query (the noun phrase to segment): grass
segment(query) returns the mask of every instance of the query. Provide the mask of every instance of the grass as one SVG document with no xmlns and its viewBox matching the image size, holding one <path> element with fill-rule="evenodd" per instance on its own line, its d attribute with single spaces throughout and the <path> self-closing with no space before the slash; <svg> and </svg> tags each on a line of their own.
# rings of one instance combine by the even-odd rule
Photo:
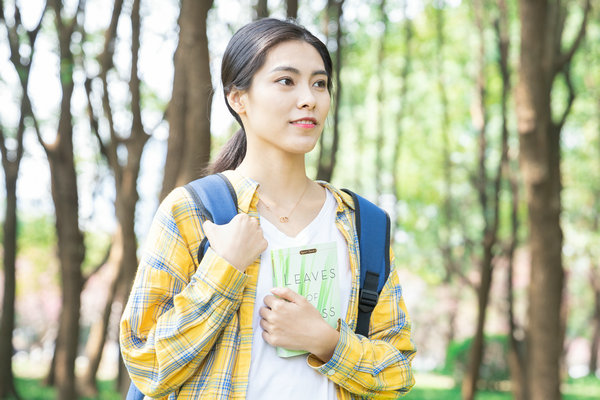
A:
<svg viewBox="0 0 600 400">
<path fill-rule="evenodd" d="M 18 393 L 22 400 L 52 400 L 56 399 L 56 389 L 51 387 L 44 386 L 42 381 L 38 379 L 16 378 L 16 385 Z M 83 397 L 79 400 L 90 400 L 94 399 L 101 400 L 121 400 L 121 396 L 114 390 L 115 385 L 114 381 L 98 381 L 99 393 L 96 398 Z"/>
<path fill-rule="evenodd" d="M 460 388 L 455 388 L 452 379 L 448 376 L 436 374 L 416 374 L 417 386 L 403 399 L 412 400 L 461 400 Z M 593 377 L 586 377 L 578 379 L 570 379 L 562 385 L 563 400 L 600 400 L 600 379 Z M 56 389 L 43 386 L 41 380 L 35 379 L 17 378 L 16 383 L 19 394 L 23 400 L 54 400 L 56 396 Z M 114 381 L 99 381 L 99 395 L 93 399 L 102 400 L 119 400 L 120 396 L 114 389 Z M 509 392 L 497 391 L 479 391 L 476 396 L 476 400 L 511 400 L 513 395 Z M 81 398 L 81 400 L 93 400 L 90 398 Z"/>
</svg>

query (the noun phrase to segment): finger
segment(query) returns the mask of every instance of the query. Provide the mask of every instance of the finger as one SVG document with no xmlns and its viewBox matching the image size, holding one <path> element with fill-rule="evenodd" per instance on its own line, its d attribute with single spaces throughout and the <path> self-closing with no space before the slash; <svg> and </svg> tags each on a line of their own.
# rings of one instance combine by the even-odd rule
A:
<svg viewBox="0 0 600 400">
<path fill-rule="evenodd" d="M 210 220 L 206 220 L 202 225 L 205 235 L 207 236 L 211 233 L 213 229 L 215 224 L 211 221 Z"/>
<path fill-rule="evenodd" d="M 271 295 L 269 295 L 264 297 L 263 302 L 269 309 L 272 309 L 273 306 L 276 300 L 277 300 L 275 296 Z"/>
<path fill-rule="evenodd" d="M 263 340 L 267 343 L 271 345 L 273 345 L 270 334 L 266 331 L 263 330 L 262 335 Z"/>
<path fill-rule="evenodd" d="M 261 241 L 260 248 L 260 253 L 264 252 L 267 248 L 268 246 L 268 242 L 263 235 L 262 243 Z M 262 231 L 261 234 L 262 236 Z"/>
<path fill-rule="evenodd" d="M 271 312 L 270 308 L 265 307 L 261 307 L 259 310 L 259 314 L 262 319 L 269 320 L 272 310 Z"/>
<path fill-rule="evenodd" d="M 261 319 L 259 323 L 260 327 L 262 328 L 264 332 L 270 333 L 271 332 L 272 324 L 270 324 L 266 321 L 263 319 Z"/>
<path fill-rule="evenodd" d="M 298 294 L 290 289 L 288 288 L 274 288 L 272 289 L 271 290 L 271 294 L 272 293 L 280 298 L 294 303 L 298 303 L 303 297 Z"/>
</svg>

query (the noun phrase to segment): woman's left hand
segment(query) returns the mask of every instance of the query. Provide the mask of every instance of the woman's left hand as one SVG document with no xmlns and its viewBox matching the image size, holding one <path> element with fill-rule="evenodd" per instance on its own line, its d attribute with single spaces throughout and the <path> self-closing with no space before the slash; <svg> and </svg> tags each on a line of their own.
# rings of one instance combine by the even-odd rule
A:
<svg viewBox="0 0 600 400">
<path fill-rule="evenodd" d="M 303 350 L 308 351 L 316 356 L 324 362 L 329 361 L 332 356 L 339 339 L 339 332 L 330 326 L 323 318 L 317 309 L 302 296 L 287 288 L 275 288 L 270 291 L 274 294 L 264 297 L 265 307 L 261 307 L 259 311 L 261 318 L 260 325 L 263 329 L 262 338 L 272 346 L 281 347 L 292 350 Z"/>
</svg>

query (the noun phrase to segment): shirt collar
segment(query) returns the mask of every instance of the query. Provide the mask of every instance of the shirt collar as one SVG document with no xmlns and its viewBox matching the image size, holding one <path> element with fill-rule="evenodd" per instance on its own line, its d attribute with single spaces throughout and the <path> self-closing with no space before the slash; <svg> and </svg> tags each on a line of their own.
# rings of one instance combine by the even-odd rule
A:
<svg viewBox="0 0 600 400">
<path fill-rule="evenodd" d="M 241 174 L 235 170 L 230 170 L 222 172 L 230 181 L 236 193 L 238 201 L 238 210 L 248 214 L 251 209 L 255 210 L 258 197 L 256 194 L 259 184 L 254 180 Z M 345 192 L 334 187 L 326 181 L 316 181 L 322 186 L 331 192 L 335 199 L 337 204 L 337 212 L 342 212 L 347 208 L 354 210 L 354 204 L 351 196 Z"/>
</svg>

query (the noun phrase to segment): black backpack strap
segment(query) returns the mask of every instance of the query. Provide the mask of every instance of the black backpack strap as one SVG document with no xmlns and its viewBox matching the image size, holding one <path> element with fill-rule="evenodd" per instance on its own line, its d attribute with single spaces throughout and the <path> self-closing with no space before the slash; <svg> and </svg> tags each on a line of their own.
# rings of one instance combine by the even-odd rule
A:
<svg viewBox="0 0 600 400">
<path fill-rule="evenodd" d="M 356 231 L 359 239 L 360 267 L 360 284 L 357 323 L 355 333 L 368 337 L 371 314 L 377 303 L 379 295 L 390 273 L 390 217 L 385 211 L 369 201 L 347 189 L 342 189 L 353 198 L 355 210 L 355 219 Z"/>
</svg>

